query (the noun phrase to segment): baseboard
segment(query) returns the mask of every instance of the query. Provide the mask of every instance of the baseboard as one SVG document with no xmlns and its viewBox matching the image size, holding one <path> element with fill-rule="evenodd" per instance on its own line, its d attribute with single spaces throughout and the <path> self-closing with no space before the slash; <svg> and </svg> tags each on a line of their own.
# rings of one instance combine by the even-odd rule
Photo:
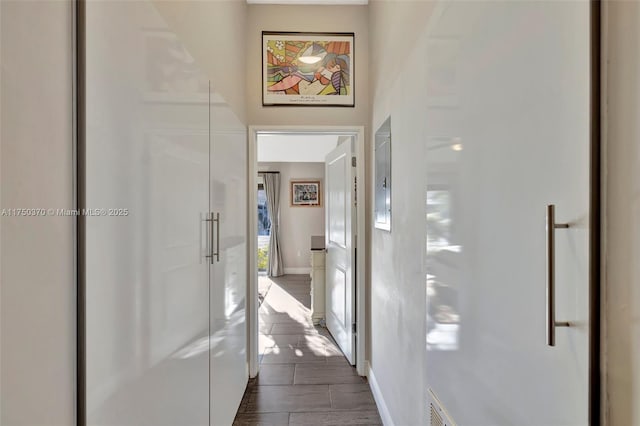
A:
<svg viewBox="0 0 640 426">
<path fill-rule="evenodd" d="M 369 361 L 366 361 L 366 366 L 367 375 L 370 387 L 379 411 L 380 416 L 382 420 L 384 426 L 394 426 L 394 424 L 387 406 L 382 395 L 381 391 L 370 364 Z"/>
<path fill-rule="evenodd" d="M 304 267 L 300 268 L 284 268 L 284 271 L 285 275 L 294 274 L 310 274 L 311 270 L 311 267 Z"/>
</svg>

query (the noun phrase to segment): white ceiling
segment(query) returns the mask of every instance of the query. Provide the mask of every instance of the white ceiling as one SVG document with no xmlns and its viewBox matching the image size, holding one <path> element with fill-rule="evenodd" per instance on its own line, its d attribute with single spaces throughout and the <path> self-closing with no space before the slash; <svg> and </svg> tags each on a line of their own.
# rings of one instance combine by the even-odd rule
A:
<svg viewBox="0 0 640 426">
<path fill-rule="evenodd" d="M 289 134 L 274 134 L 260 135 L 259 133 L 257 140 L 257 156 L 258 162 L 324 162 L 326 155 L 337 146 L 339 135 L 301 134 L 303 135 Z"/>
<path fill-rule="evenodd" d="M 274 4 L 297 5 L 367 5 L 369 0 L 247 0 L 247 4 Z"/>
</svg>

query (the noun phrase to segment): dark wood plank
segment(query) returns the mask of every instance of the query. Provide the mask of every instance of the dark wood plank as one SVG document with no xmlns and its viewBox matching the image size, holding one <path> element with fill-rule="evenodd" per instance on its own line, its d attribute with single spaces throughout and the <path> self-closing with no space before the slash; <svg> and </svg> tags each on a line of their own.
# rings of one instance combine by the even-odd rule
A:
<svg viewBox="0 0 640 426">
<path fill-rule="evenodd" d="M 366 411 L 353 411 L 331 412 L 297 413 L 291 413 L 289 421 L 289 425 L 294 426 L 353 426 L 376 425 L 382 425 L 382 422 L 376 410 L 368 410 Z"/>
<path fill-rule="evenodd" d="M 378 410 L 368 384 L 337 384 L 335 385 L 329 385 L 332 408 L 338 410 Z"/>
<path fill-rule="evenodd" d="M 288 426 L 289 412 L 283 413 L 246 413 L 237 415 L 234 421 L 233 426 Z"/>
<path fill-rule="evenodd" d="M 248 396 L 245 412 L 249 413 L 280 412 L 315 411 L 329 411 L 331 408 L 328 386 L 324 385 L 284 385 L 282 386 L 256 386 Z"/>
</svg>

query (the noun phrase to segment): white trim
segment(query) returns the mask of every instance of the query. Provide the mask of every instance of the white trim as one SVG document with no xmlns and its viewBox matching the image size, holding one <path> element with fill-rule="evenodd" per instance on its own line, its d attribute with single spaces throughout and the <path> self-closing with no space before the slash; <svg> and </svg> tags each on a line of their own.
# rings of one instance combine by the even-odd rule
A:
<svg viewBox="0 0 640 426">
<path fill-rule="evenodd" d="M 365 147 L 366 143 L 364 127 L 361 127 L 355 141 L 356 147 L 356 160 L 357 195 L 356 218 L 357 222 L 356 231 L 356 274 L 357 278 L 356 287 L 356 319 L 357 325 L 356 356 L 356 368 L 359 375 L 366 376 L 367 362 L 365 358 L 366 344 L 366 339 L 368 327 L 366 320 L 366 284 L 368 279 L 366 265 L 368 248 L 366 242 L 367 197 L 366 160 Z"/>
<path fill-rule="evenodd" d="M 309 267 L 287 268 L 285 266 L 284 271 L 285 275 L 292 274 L 310 274 L 311 270 L 311 267 Z"/>
<path fill-rule="evenodd" d="M 249 125 L 248 144 L 247 150 L 248 154 L 247 180 L 248 184 L 248 249 L 247 276 L 249 280 L 247 299 L 248 303 L 247 316 L 247 335 L 248 347 L 247 354 L 248 358 L 249 378 L 256 378 L 259 369 L 258 352 L 258 333 L 259 329 L 258 318 L 258 285 L 257 256 L 257 237 L 258 233 L 257 214 L 257 197 L 252 195 L 256 193 L 256 189 L 258 185 L 257 164 L 257 141 L 255 129 Z"/>
<path fill-rule="evenodd" d="M 382 394 L 381 390 L 377 381 L 373 370 L 369 362 L 367 360 L 366 364 L 367 368 L 366 368 L 369 384 L 373 395 L 381 418 L 384 426 L 394 426 L 394 423 Z"/>
<path fill-rule="evenodd" d="M 257 199 L 251 195 L 257 186 L 257 134 L 280 134 L 284 133 L 293 134 L 326 133 L 324 134 L 353 135 L 356 139 L 357 174 L 358 182 L 357 237 L 357 265 L 356 304 L 358 335 L 356 342 L 356 368 L 359 375 L 363 376 L 367 375 L 365 356 L 367 331 L 366 316 L 366 285 L 367 279 L 365 263 L 366 259 L 366 225 L 367 213 L 365 208 L 367 201 L 365 168 L 369 166 L 365 160 L 366 135 L 364 126 L 296 126 L 250 125 L 248 139 L 248 181 L 249 189 L 248 212 L 257 212 Z M 257 266 L 257 215 L 249 213 L 249 236 L 248 246 L 249 250 L 248 271 L 249 284 L 248 289 L 248 310 L 247 314 L 248 334 L 248 360 L 250 377 L 256 377 L 259 367 L 258 356 L 258 323 L 257 306 L 258 294 L 257 283 L 258 279 Z"/>
</svg>

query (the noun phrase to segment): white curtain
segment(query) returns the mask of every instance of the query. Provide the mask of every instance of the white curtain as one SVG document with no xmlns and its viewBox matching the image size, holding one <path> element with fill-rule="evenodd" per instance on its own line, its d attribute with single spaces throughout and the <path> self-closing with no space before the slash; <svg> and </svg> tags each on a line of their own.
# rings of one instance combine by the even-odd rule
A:
<svg viewBox="0 0 640 426">
<path fill-rule="evenodd" d="M 268 213 L 271 224 L 270 233 L 268 257 L 268 267 L 267 272 L 269 277 L 276 277 L 284 275 L 284 269 L 280 247 L 279 225 L 280 201 L 280 175 L 277 173 L 263 173 L 264 185 L 267 202 Z"/>
</svg>

